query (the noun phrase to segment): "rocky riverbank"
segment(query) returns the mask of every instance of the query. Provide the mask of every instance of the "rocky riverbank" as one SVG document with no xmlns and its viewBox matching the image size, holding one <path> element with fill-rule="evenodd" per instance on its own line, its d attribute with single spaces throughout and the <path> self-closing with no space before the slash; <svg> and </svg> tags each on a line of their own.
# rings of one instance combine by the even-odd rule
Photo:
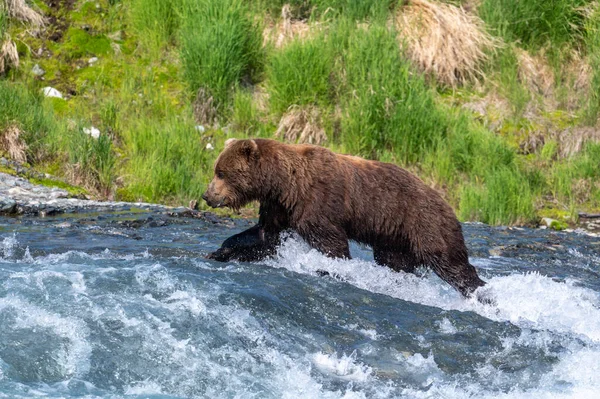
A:
<svg viewBox="0 0 600 399">
<path fill-rule="evenodd" d="M 103 212 L 128 211 L 132 209 L 163 212 L 176 217 L 190 217 L 203 219 L 216 224 L 231 225 L 231 219 L 218 217 L 214 213 L 198 211 L 183 207 L 172 207 L 163 205 L 137 202 L 125 202 L 101 201 L 86 199 L 74 195 L 63 189 L 55 187 L 49 187 L 33 183 L 22 177 L 0 172 L 0 215 L 10 215 L 17 216 L 21 215 L 42 217 L 68 213 Z"/>
</svg>

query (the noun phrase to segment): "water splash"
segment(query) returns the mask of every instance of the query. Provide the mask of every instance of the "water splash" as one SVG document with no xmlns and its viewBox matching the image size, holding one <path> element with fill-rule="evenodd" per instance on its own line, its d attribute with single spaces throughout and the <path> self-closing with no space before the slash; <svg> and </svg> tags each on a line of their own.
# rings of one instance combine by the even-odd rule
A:
<svg viewBox="0 0 600 399">
<path fill-rule="evenodd" d="M 485 306 L 474 300 L 466 300 L 432 273 L 416 275 L 397 273 L 375 264 L 367 248 L 354 248 L 356 258 L 349 261 L 328 259 L 294 237 L 285 241 L 276 258 L 263 264 L 218 264 L 202 260 L 202 254 L 218 245 L 221 239 L 203 225 L 186 224 L 142 231 L 130 241 L 111 224 L 109 237 L 121 237 L 110 246 L 104 241 L 102 221 L 92 229 L 59 228 L 59 239 L 49 235 L 45 243 L 25 227 L 5 237 L 0 262 L 0 397 L 52 397 L 123 398 L 127 397 L 196 398 L 254 397 L 259 398 L 587 398 L 598 397 L 600 345 L 600 263 L 585 245 L 552 253 L 553 261 L 504 257 L 471 259 L 489 281 L 485 290 L 497 300 L 495 306 Z M 181 252 L 193 240 L 202 243 L 195 251 Z M 69 243 L 75 231 L 81 234 L 74 250 Z M 317 277 L 320 269 L 338 277 Z M 559 278 L 550 266 L 556 266 L 562 270 Z"/>
</svg>

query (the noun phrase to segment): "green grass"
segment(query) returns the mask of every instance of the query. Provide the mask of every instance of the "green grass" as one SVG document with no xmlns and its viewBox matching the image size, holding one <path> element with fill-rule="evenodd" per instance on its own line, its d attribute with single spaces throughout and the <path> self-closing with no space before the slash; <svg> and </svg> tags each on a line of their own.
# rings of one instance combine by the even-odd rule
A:
<svg viewBox="0 0 600 399">
<path fill-rule="evenodd" d="M 104 195 L 109 195 L 113 187 L 115 176 L 115 167 L 116 159 L 113 151 L 111 138 L 106 134 L 102 134 L 96 139 L 78 129 L 70 134 L 67 145 L 69 162 L 72 166 L 72 173 L 77 181 L 95 189 Z"/>
<path fill-rule="evenodd" d="M 8 31 L 8 26 L 9 21 L 7 13 L 4 7 L 3 3 L 1 4 L 0 5 L 0 43 L 2 43 L 5 38 L 5 35 Z"/>
<path fill-rule="evenodd" d="M 45 157 L 45 144 L 48 134 L 59 129 L 57 124 L 49 107 L 45 106 L 42 94 L 32 92 L 24 85 L 0 80 L 0 133 L 11 124 L 15 124 L 21 131 L 21 138 L 28 144 L 27 157 L 30 162 Z"/>
<path fill-rule="evenodd" d="M 101 56 L 106 55 L 112 52 L 110 41 L 104 34 L 94 34 L 87 32 L 80 28 L 72 27 L 68 29 L 65 35 L 64 42 L 59 53 L 61 55 L 71 59 L 75 59 L 84 57 Z"/>
<path fill-rule="evenodd" d="M 260 119 L 260 112 L 257 107 L 251 91 L 241 89 L 235 92 L 232 103 L 233 103 L 233 108 L 231 116 L 231 123 L 234 130 L 240 132 L 250 135 L 256 135 L 256 131 L 260 128 L 262 122 Z"/>
<path fill-rule="evenodd" d="M 525 223 L 534 220 L 535 214 L 533 204 L 534 197 L 527 181 L 523 181 L 522 174 L 517 170 L 509 168 L 500 168 L 487 174 L 482 184 L 471 184 L 463 187 L 459 208 L 459 217 L 463 220 L 478 220 L 484 223 L 495 225 L 504 224 Z"/>
<path fill-rule="evenodd" d="M 180 39 L 181 45 L 180 49 L 184 75 L 193 94 L 201 88 L 205 89 L 214 99 L 221 112 L 225 111 L 234 88 L 240 85 L 243 81 L 250 83 L 256 80 L 263 68 L 262 34 L 260 28 L 251 16 L 244 2 L 240 0 L 185 0 L 182 9 Z"/>
<path fill-rule="evenodd" d="M 74 186 L 59 180 L 48 179 L 46 178 L 41 179 L 33 178 L 29 179 L 32 183 L 42 185 L 48 187 L 53 187 L 65 190 L 72 196 L 76 197 L 88 195 L 89 193 L 84 189 L 80 187 Z"/>
<path fill-rule="evenodd" d="M 297 19 L 305 19 L 307 18 L 318 19 L 322 17 L 330 18 L 340 16 L 347 18 L 353 21 L 361 21 L 367 19 L 380 19 L 385 18 L 398 2 L 394 0 L 264 0 L 255 2 L 254 9 L 258 11 L 267 10 L 272 16 L 279 17 L 283 6 L 289 3 L 292 16 Z"/>
<path fill-rule="evenodd" d="M 494 53 L 491 65 L 494 65 L 494 69 L 490 73 L 498 81 L 498 90 L 509 102 L 511 106 L 511 113 L 514 119 L 520 118 L 523 114 L 528 104 L 532 99 L 532 94 L 524 85 L 520 80 L 519 75 L 519 69 L 518 60 L 515 47 L 511 45 L 507 45 Z"/>
<path fill-rule="evenodd" d="M 125 143 L 126 155 L 129 159 L 126 169 L 126 177 L 129 182 L 128 191 L 136 199 L 140 199 L 144 201 L 157 202 L 168 200 L 176 200 L 180 203 L 186 203 L 191 199 L 199 199 L 205 189 L 210 166 L 204 145 L 207 145 L 199 138 L 199 133 L 195 131 L 193 121 L 182 120 L 174 116 L 160 122 L 153 120 L 138 120 L 132 128 L 126 131 L 123 136 Z"/>
<path fill-rule="evenodd" d="M 600 9 L 597 8 L 587 21 L 586 26 L 586 41 L 587 49 L 592 75 L 590 91 L 588 96 L 587 103 L 584 109 L 584 122 L 589 125 L 593 126 L 598 123 L 598 118 L 600 115 Z"/>
<path fill-rule="evenodd" d="M 555 129 L 564 129 L 582 121 L 594 127 L 600 111 L 600 54 L 598 14 L 584 22 L 576 8 L 587 1 L 522 2 L 482 0 L 480 10 L 490 28 L 508 42 L 491 55 L 483 87 L 468 86 L 453 90 L 438 88 L 415 69 L 401 51 L 390 18 L 402 2 L 366 0 L 291 0 L 292 18 L 308 18 L 323 30 L 276 48 L 262 45 L 262 24 L 279 21 L 283 0 L 178 0 L 171 2 L 152 0 L 77 2 L 71 11 L 43 8 L 63 18 L 68 27 L 62 40 L 56 43 L 25 35 L 22 27 L 12 23 L 8 32 L 18 39 L 22 68 L 10 71 L 6 80 L 0 80 L 0 130 L 9 123 L 16 123 L 24 132 L 33 165 L 82 184 L 102 197 L 186 205 L 190 199 L 198 199 L 211 177 L 214 160 L 228 137 L 273 137 L 281 114 L 293 105 L 314 107 L 330 141 L 325 144 L 334 150 L 396 163 L 418 174 L 427 183 L 441 190 L 463 220 L 476 220 L 494 224 L 528 223 L 549 212 L 575 214 L 579 209 L 594 212 L 600 207 L 599 145 L 588 144 L 582 152 L 569 159 L 560 159 L 558 143 L 546 138 L 544 146 L 529 155 L 518 153 L 519 144 L 528 133 L 551 128 L 530 118 L 529 112 L 545 99 L 520 79 L 517 53 L 521 47 L 555 65 L 555 91 L 567 91 L 556 103 L 568 103 L 568 69 L 555 61 L 568 59 L 552 56 L 577 49 L 585 51 L 593 71 L 590 99 L 582 100 L 582 109 L 558 109 L 554 112 L 569 118 L 545 117 Z M 201 87 L 216 99 L 219 129 L 194 117 L 192 101 Z M 498 117 L 462 110 L 461 103 L 488 99 L 487 95 L 508 99 L 509 109 L 498 111 Z M 47 84 L 73 95 L 67 100 L 43 99 L 38 91 Z M 32 77 L 29 72 L 36 62 L 46 70 L 45 81 Z M 103 133 L 97 141 L 83 133 L 81 128 L 94 125 Z M 35 55 L 42 45 L 52 52 L 52 57 Z M 92 68 L 83 62 L 93 56 L 101 58 Z M 196 124 L 204 124 L 205 132 L 195 130 Z M 209 142 L 215 150 L 205 149 Z"/>
<path fill-rule="evenodd" d="M 333 89 L 330 83 L 333 66 L 333 58 L 323 36 L 308 40 L 296 40 L 283 48 L 273 52 L 267 65 L 267 86 L 271 110 L 280 115 L 293 105 L 313 105 L 328 106 L 332 103 Z"/>
<path fill-rule="evenodd" d="M 167 1 L 161 0 L 132 0 L 130 11 L 134 29 L 141 42 L 145 44 L 146 48 L 156 56 L 160 56 L 160 49 L 169 44 L 170 41 L 174 40 L 179 24 L 178 8 L 181 2 L 180 0 Z"/>
<path fill-rule="evenodd" d="M 588 143 L 582 152 L 570 158 L 557 163 L 551 168 L 549 175 L 549 194 L 558 200 L 574 215 L 579 204 L 584 203 L 593 208 L 600 208 L 600 185 L 597 183 L 600 178 L 600 143 Z"/>
<path fill-rule="evenodd" d="M 581 39 L 583 33 L 584 17 L 581 8 L 589 4 L 591 0 L 529 0 L 525 1 L 519 0 L 483 0 L 479 8 L 479 14 L 486 23 L 500 36 L 508 42 L 519 42 L 526 47 L 539 48 L 548 44 L 554 49 L 559 49 L 564 45 Z"/>
<path fill-rule="evenodd" d="M 345 91 L 342 102 L 341 140 L 350 152 L 373 158 L 379 157 L 383 152 L 391 151 L 398 156 L 398 160 L 404 163 L 416 162 L 422 158 L 423 154 L 433 149 L 447 133 L 448 122 L 444 114 L 435 104 L 433 91 L 427 86 L 423 77 L 413 73 L 408 61 L 401 56 L 394 31 L 385 26 L 375 25 L 366 30 L 357 29 L 348 36 L 347 50 L 342 55 L 344 65 Z"/>
</svg>

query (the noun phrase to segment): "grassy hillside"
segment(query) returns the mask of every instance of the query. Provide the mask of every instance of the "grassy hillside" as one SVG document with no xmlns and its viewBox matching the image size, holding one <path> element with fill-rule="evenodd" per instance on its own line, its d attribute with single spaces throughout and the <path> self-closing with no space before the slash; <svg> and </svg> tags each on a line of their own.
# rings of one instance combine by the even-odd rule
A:
<svg viewBox="0 0 600 399">
<path fill-rule="evenodd" d="M 488 0 L 473 1 L 279 0 L 162 0 L 32 1 L 30 11 L 44 15 L 44 24 L 6 7 L 11 2 L 0 1 L 0 67 L 0 149 L 7 156 L 19 156 L 36 169 L 52 173 L 103 198 L 183 204 L 199 198 L 212 176 L 212 163 L 228 137 L 266 137 L 317 143 L 338 151 L 393 162 L 410 169 L 444 194 L 462 220 L 474 220 L 492 224 L 536 224 L 544 215 L 575 222 L 578 211 L 600 211 L 600 9 L 596 1 Z M 41 89 L 54 87 L 64 98 L 45 97 Z"/>
</svg>

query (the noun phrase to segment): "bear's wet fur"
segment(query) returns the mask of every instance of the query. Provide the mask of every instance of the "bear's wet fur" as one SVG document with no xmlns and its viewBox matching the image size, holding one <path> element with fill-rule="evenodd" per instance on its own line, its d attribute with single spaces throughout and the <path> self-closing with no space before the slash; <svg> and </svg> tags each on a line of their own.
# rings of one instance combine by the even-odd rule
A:
<svg viewBox="0 0 600 399">
<path fill-rule="evenodd" d="M 395 165 L 332 152 L 325 148 L 312 145 L 293 145 L 265 139 L 243 140 L 229 139 L 215 164 L 215 175 L 203 197 L 210 206 L 238 208 L 254 200 L 260 201 L 259 220 L 257 225 L 226 240 L 221 248 L 207 257 L 220 261 L 236 259 L 242 261 L 256 261 L 274 254 L 280 242 L 280 233 L 285 230 L 294 230 L 313 247 L 330 257 L 350 258 L 348 239 L 372 246 L 376 263 L 398 271 L 413 272 L 417 266 L 428 266 L 441 278 L 466 296 L 485 284 L 469 261 L 461 226 L 452 209 L 438 192 L 424 184 L 418 177 Z"/>
</svg>

